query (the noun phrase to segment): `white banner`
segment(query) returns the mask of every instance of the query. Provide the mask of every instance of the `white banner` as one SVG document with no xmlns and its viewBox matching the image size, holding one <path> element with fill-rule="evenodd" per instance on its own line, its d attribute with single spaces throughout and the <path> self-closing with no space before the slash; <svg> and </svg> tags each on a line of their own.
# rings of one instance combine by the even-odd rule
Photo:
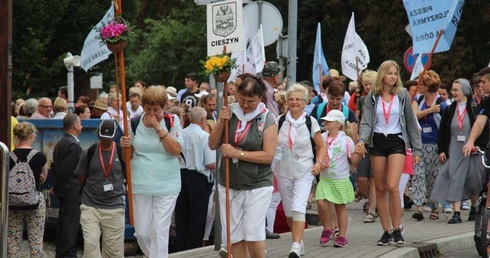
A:
<svg viewBox="0 0 490 258">
<path fill-rule="evenodd" d="M 343 49 L 341 59 L 342 73 L 346 76 L 352 80 L 357 80 L 360 73 L 367 68 L 368 64 L 370 60 L 369 52 L 366 46 L 355 30 L 355 24 L 354 13 L 352 13 L 351 19 L 348 26 L 344 41 Z"/>
<path fill-rule="evenodd" d="M 94 27 L 90 32 L 86 38 L 81 52 L 81 67 L 86 71 L 95 65 L 102 61 L 107 59 L 112 52 L 107 48 L 106 44 L 101 43 L 100 39 L 96 38 L 99 34 Z M 98 28 L 103 27 L 102 23 L 106 24 L 110 21 L 114 19 L 114 6 L 113 3 L 102 19 L 96 26 Z"/>
<path fill-rule="evenodd" d="M 215 3 L 207 4 L 207 55 L 212 56 L 223 53 L 225 45 L 227 53 L 242 51 L 243 47 L 242 22 L 242 0 L 230 0 L 228 1 L 222 1 Z"/>
<path fill-rule="evenodd" d="M 252 40 L 252 47 L 255 66 L 256 72 L 259 73 L 263 70 L 265 63 L 265 50 L 263 36 L 262 24 L 256 34 Z"/>
</svg>

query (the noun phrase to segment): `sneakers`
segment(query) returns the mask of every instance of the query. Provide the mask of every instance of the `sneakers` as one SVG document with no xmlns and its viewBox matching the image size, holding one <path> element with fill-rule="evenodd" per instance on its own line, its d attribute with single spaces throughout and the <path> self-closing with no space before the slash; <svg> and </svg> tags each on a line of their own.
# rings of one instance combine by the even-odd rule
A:
<svg viewBox="0 0 490 258">
<path fill-rule="evenodd" d="M 469 221 L 475 221 L 476 217 L 476 209 L 473 207 L 471 207 L 471 209 L 469 213 L 468 220 Z"/>
<path fill-rule="evenodd" d="M 443 212 L 446 213 L 452 213 L 453 211 L 451 207 L 451 204 L 449 203 L 445 203 L 443 206 Z"/>
<path fill-rule="evenodd" d="M 391 235 L 388 231 L 385 231 L 382 236 L 380 240 L 377 243 L 378 246 L 386 246 L 388 245 L 390 241 Z"/>
<path fill-rule="evenodd" d="M 288 257 L 291 258 L 300 258 L 303 254 L 304 256 L 304 244 L 302 240 L 301 243 L 302 244 L 295 242 L 293 243 L 291 249 L 291 250 Z"/>
<path fill-rule="evenodd" d="M 401 233 L 401 232 L 400 228 L 393 230 L 392 233 L 393 240 L 394 244 L 405 244 L 405 241 Z"/>
<path fill-rule="evenodd" d="M 348 246 L 348 243 L 347 238 L 342 236 L 338 236 L 335 241 L 334 246 L 335 247 L 344 247 Z"/>
<path fill-rule="evenodd" d="M 225 248 L 221 248 L 218 253 L 221 258 L 227 258 L 228 256 L 228 252 Z"/>
<path fill-rule="evenodd" d="M 448 224 L 455 224 L 462 223 L 462 220 L 459 213 L 455 213 L 452 218 L 448 221 Z"/>
<path fill-rule="evenodd" d="M 417 221 L 423 220 L 424 218 L 424 216 L 422 212 L 420 211 L 418 211 L 412 215 L 412 218 L 417 219 Z"/>
<path fill-rule="evenodd" d="M 325 246 L 328 244 L 333 233 L 333 230 L 331 229 L 324 229 L 322 232 L 320 240 L 320 245 Z"/>
<path fill-rule="evenodd" d="M 431 206 L 429 202 L 427 202 L 423 209 L 425 212 L 431 212 L 432 210 Z"/>
<path fill-rule="evenodd" d="M 461 210 L 470 210 L 470 206 L 469 206 L 467 201 L 463 201 L 461 204 Z"/>
<path fill-rule="evenodd" d="M 400 229 L 400 233 L 403 235 L 405 232 L 404 233 L 404 228 L 402 224 L 400 224 L 399 229 Z"/>
</svg>

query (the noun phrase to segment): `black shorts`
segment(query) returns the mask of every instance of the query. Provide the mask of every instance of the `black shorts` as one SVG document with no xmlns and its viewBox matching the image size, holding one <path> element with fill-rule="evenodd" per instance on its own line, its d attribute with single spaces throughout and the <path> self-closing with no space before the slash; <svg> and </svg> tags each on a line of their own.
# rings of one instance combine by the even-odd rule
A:
<svg viewBox="0 0 490 258">
<path fill-rule="evenodd" d="M 388 134 L 386 135 L 378 133 L 374 133 L 372 141 L 374 146 L 370 150 L 370 154 L 374 156 L 382 156 L 387 157 L 393 154 L 401 154 L 406 155 L 406 149 L 404 140 L 402 138 L 402 134 Z"/>
<path fill-rule="evenodd" d="M 365 158 L 364 158 L 358 163 L 357 170 L 357 177 L 366 177 L 368 178 L 373 177 L 373 173 L 371 167 L 370 157 L 369 153 L 366 153 Z"/>
</svg>

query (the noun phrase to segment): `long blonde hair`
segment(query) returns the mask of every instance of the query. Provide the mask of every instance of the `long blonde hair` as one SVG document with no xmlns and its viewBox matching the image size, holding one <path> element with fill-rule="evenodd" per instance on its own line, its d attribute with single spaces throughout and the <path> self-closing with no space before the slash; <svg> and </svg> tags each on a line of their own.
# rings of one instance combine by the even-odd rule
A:
<svg viewBox="0 0 490 258">
<path fill-rule="evenodd" d="M 379 68 L 375 83 L 372 90 L 374 94 L 381 94 L 384 84 L 383 86 L 383 81 L 388 72 L 391 67 L 395 67 L 397 69 L 398 75 L 397 81 L 393 87 L 390 91 L 391 94 L 396 94 L 403 88 L 403 84 L 401 80 L 400 73 L 400 68 L 398 64 L 394 61 L 392 60 L 387 60 L 382 63 Z"/>
</svg>

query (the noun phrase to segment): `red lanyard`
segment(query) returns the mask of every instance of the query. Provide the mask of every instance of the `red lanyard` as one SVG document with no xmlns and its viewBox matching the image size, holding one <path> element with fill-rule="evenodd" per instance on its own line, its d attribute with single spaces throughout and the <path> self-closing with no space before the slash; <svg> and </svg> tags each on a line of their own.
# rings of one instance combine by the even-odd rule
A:
<svg viewBox="0 0 490 258">
<path fill-rule="evenodd" d="M 246 134 L 247 134 L 251 127 L 252 123 L 252 121 L 249 121 L 246 126 L 244 130 L 240 133 L 239 132 L 235 132 L 235 146 L 239 146 L 238 145 L 244 138 Z M 237 124 L 237 129 L 241 127 L 241 121 L 239 120 Z"/>
<path fill-rule="evenodd" d="M 461 133 L 463 130 L 463 120 L 467 112 L 466 106 L 462 114 L 460 114 L 459 109 L 459 105 L 457 105 L 457 112 L 458 126 Z"/>
<path fill-rule="evenodd" d="M 327 103 L 326 113 L 327 115 L 330 111 L 330 109 L 328 104 Z M 341 111 L 342 111 L 342 104 L 340 105 L 338 110 Z"/>
<path fill-rule="evenodd" d="M 110 174 L 113 162 L 114 155 L 115 149 L 115 145 L 113 141 L 112 145 L 112 149 L 111 156 L 110 156 L 107 168 L 106 170 L 105 164 L 103 158 L 102 149 L 102 147 L 99 143 L 99 157 L 100 161 L 106 180 L 107 181 L 109 174 Z"/>
<path fill-rule="evenodd" d="M 328 166 L 330 158 L 328 152 L 330 146 L 337 137 L 339 135 L 337 135 L 334 137 L 329 141 L 329 137 L 327 134 L 326 141 L 326 154 L 325 161 Z"/>
<path fill-rule="evenodd" d="M 385 106 L 385 102 L 382 96 L 381 97 L 382 103 L 383 113 L 385 120 L 386 125 L 388 125 L 389 120 L 392 107 L 393 103 L 394 95 L 392 95 L 389 104 L 388 110 L 386 112 Z"/>
</svg>

